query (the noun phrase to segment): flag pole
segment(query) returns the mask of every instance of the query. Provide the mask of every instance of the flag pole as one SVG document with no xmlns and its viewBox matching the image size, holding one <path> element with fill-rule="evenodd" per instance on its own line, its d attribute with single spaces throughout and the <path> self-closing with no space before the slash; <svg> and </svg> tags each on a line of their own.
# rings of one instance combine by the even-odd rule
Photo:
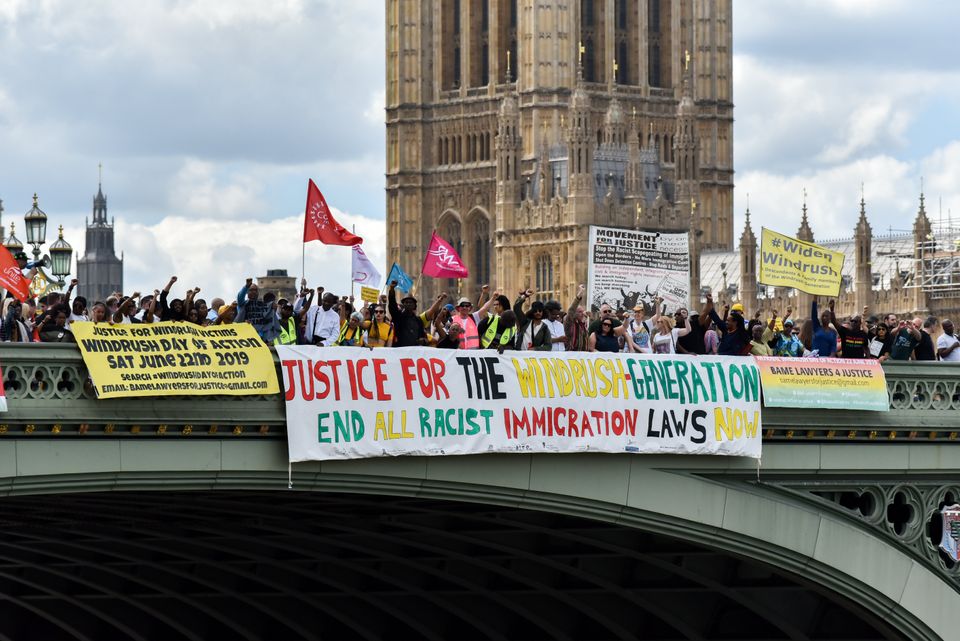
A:
<svg viewBox="0 0 960 641">
<path fill-rule="evenodd" d="M 353 277 L 352 270 L 352 266 L 351 268 L 351 275 L 350 279 L 351 283 L 351 299 L 355 298 L 355 283 Z M 355 236 L 355 223 L 351 227 L 352 232 Z M 353 265 L 353 254 L 351 254 L 351 266 Z M 351 246 L 351 252 L 355 251 Z"/>
</svg>

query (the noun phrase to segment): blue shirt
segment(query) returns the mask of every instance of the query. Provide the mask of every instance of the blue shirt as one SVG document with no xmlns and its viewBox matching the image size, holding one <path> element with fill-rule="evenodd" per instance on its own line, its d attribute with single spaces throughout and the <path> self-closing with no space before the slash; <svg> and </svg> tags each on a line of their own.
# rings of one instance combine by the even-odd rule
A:
<svg viewBox="0 0 960 641">
<path fill-rule="evenodd" d="M 837 348 L 837 333 L 834 331 L 821 325 L 818 316 L 817 302 L 814 300 L 812 304 L 811 316 L 814 332 L 811 344 L 813 351 L 817 351 L 820 357 L 826 357 L 835 356 Z"/>
</svg>

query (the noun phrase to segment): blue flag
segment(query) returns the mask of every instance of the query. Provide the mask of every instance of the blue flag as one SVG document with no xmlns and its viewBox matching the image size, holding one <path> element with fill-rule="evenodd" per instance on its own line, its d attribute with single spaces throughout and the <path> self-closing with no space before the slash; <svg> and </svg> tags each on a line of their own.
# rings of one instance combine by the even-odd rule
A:
<svg viewBox="0 0 960 641">
<path fill-rule="evenodd" d="M 404 293 L 409 293 L 413 286 L 413 281 L 411 277 L 403 271 L 401 267 L 395 262 L 393 263 L 386 281 L 388 285 L 394 281 L 397 281 L 397 289 Z"/>
</svg>

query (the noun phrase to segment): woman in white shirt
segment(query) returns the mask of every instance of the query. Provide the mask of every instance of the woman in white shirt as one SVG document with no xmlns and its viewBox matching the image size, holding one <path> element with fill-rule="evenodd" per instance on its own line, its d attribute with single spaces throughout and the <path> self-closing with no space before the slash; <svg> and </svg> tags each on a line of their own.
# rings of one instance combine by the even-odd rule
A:
<svg viewBox="0 0 960 641">
<path fill-rule="evenodd" d="M 625 323 L 627 339 L 626 344 L 626 351 L 632 353 L 650 353 L 651 349 L 650 338 L 651 338 L 650 331 L 653 326 L 653 321 L 648 321 L 644 320 L 645 314 L 644 306 L 638 305 L 633 308 L 634 316 Z"/>
<path fill-rule="evenodd" d="M 690 332 L 689 323 L 686 327 L 680 328 L 674 327 L 674 321 L 673 317 L 661 315 L 656 321 L 657 333 L 652 336 L 651 341 L 653 353 L 662 354 L 676 354 L 676 348 L 677 340 Z"/>
</svg>

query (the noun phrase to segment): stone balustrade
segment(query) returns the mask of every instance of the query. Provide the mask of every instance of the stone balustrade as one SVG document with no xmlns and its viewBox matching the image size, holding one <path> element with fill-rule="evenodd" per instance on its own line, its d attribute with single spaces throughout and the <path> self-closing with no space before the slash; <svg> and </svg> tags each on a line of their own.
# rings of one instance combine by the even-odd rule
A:
<svg viewBox="0 0 960 641">
<path fill-rule="evenodd" d="M 0 343 L 0 359 L 9 412 L 0 416 L 0 435 L 119 437 L 156 437 L 174 435 L 202 438 L 282 438 L 286 432 L 282 395 L 224 396 L 173 396 L 98 400 L 88 382 L 88 374 L 77 347 L 69 345 Z M 891 404 L 889 412 L 769 408 L 763 410 L 764 439 L 768 441 L 821 442 L 863 441 L 886 442 L 947 442 L 960 440 L 960 365 L 909 362 L 884 364 Z"/>
</svg>

